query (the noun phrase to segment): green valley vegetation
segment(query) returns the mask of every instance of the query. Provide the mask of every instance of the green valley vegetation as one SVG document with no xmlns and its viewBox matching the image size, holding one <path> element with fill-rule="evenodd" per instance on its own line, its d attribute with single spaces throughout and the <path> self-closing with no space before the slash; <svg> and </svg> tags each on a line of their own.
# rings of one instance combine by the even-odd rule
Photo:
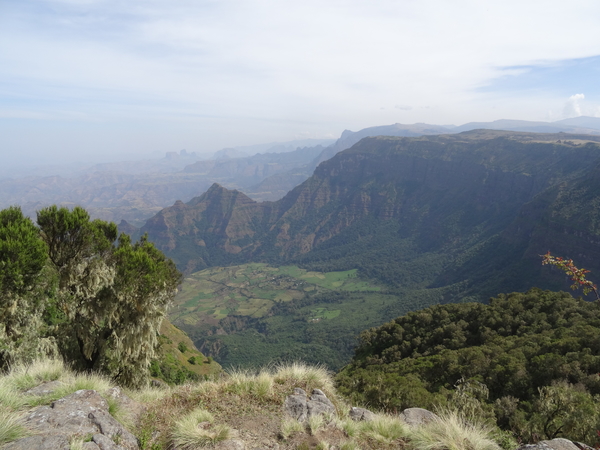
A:
<svg viewBox="0 0 600 450">
<path fill-rule="evenodd" d="M 0 211 L 0 264 L 2 268 L 0 280 L 1 299 L 0 308 L 0 367 L 5 368 L 15 363 L 30 360 L 41 355 L 60 355 L 79 370 L 104 372 L 124 386 L 141 386 L 147 381 L 151 362 L 155 356 L 160 325 L 175 294 L 181 276 L 172 262 L 144 237 L 134 243 L 125 233 L 118 236 L 116 224 L 92 219 L 84 209 L 76 207 L 72 210 L 50 206 L 37 213 L 37 226 L 16 206 Z"/>
<path fill-rule="evenodd" d="M 488 304 L 472 303 L 440 305 L 409 313 L 386 324 L 363 332 L 353 360 L 337 376 L 339 391 L 355 402 L 390 411 L 416 406 L 430 408 L 453 404 L 465 413 L 492 421 L 526 441 L 564 437 L 589 443 L 599 443 L 596 432 L 600 427 L 600 304 L 573 298 L 570 294 L 533 289 L 525 293 L 516 293 L 494 297 Z"/>
<path fill-rule="evenodd" d="M 231 367 L 260 367 L 276 361 L 291 361 L 300 360 L 310 363 L 326 364 L 331 369 L 339 369 L 348 362 L 352 355 L 358 333 L 367 327 L 379 325 L 392 317 L 438 302 L 440 293 L 419 292 L 402 300 L 406 296 L 379 283 L 368 282 L 358 277 L 356 270 L 333 272 L 314 272 L 291 266 L 274 267 L 261 263 L 235 266 L 211 268 L 186 276 L 169 315 L 172 322 L 187 333 L 201 350 L 215 357 L 221 364 Z"/>
</svg>

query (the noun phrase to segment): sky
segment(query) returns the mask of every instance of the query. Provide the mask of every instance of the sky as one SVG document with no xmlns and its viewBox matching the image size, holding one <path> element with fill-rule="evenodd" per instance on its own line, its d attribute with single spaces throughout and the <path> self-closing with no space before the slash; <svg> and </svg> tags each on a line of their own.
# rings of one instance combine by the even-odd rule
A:
<svg viewBox="0 0 600 450">
<path fill-rule="evenodd" d="M 239 0 L 0 0 L 0 156 L 5 164 L 121 159 L 161 155 L 168 151 L 211 152 L 227 147 L 309 138 L 338 138 L 342 131 L 396 123 L 463 124 L 467 122 L 512 119 L 552 121 L 581 115 L 600 116 L 600 3 L 596 0 L 492 0 L 307 0 L 299 1 Z"/>
</svg>

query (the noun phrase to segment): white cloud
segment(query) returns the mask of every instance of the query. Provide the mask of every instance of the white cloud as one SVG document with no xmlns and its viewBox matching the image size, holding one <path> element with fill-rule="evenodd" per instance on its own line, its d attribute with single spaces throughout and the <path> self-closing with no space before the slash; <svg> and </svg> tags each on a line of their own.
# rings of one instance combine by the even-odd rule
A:
<svg viewBox="0 0 600 450">
<path fill-rule="evenodd" d="M 585 98 L 585 94 L 575 94 L 570 96 L 566 103 L 564 107 L 563 114 L 565 118 L 576 117 L 583 116 L 582 112 L 581 103 Z"/>
</svg>

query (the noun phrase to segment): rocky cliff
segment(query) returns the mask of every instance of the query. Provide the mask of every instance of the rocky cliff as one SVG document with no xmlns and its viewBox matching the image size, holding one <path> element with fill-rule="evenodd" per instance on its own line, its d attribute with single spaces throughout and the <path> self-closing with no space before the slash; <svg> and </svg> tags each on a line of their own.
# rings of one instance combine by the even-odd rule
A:
<svg viewBox="0 0 600 450">
<path fill-rule="evenodd" d="M 569 223 L 571 227 L 567 234 L 575 236 L 591 226 L 587 242 L 593 242 L 595 211 L 584 206 L 594 192 L 592 181 L 598 179 L 594 164 L 600 157 L 599 137 L 522 133 L 477 130 L 456 135 L 397 138 L 385 137 L 365 138 L 351 148 L 320 164 L 310 178 L 276 202 L 254 202 L 240 192 L 214 185 L 204 194 L 185 204 L 180 202 L 162 211 L 146 223 L 142 230 L 185 271 L 192 271 L 209 266 L 259 260 L 278 263 L 291 261 L 343 269 L 372 266 L 373 255 L 401 251 L 404 259 L 435 253 L 441 262 L 432 287 L 459 282 L 483 260 L 501 263 L 491 252 L 501 247 L 510 248 L 511 253 L 501 252 L 505 259 L 516 254 L 518 259 L 553 248 L 566 249 L 555 245 L 556 232 L 544 231 L 552 223 Z M 399 261 L 397 256 L 382 259 L 378 277 L 388 281 L 399 275 L 382 276 L 381 271 Z M 591 261 L 594 254 L 587 246 L 581 247 L 590 255 L 584 260 Z M 576 218 L 566 210 L 573 209 L 573 202 L 578 205 Z"/>
</svg>

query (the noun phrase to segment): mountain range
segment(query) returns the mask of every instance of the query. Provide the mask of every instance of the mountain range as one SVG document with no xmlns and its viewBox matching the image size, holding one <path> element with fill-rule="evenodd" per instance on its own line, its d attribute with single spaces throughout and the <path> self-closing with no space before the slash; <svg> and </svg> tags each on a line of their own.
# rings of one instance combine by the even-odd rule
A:
<svg viewBox="0 0 600 450">
<path fill-rule="evenodd" d="M 20 172 L 4 173 L 0 183 L 0 208 L 19 203 L 28 215 L 35 216 L 35 211 L 52 203 L 67 206 L 80 205 L 89 210 L 93 217 L 119 222 L 124 220 L 138 227 L 147 219 L 177 199 L 187 201 L 203 192 L 216 182 L 230 189 L 239 189 L 255 200 L 277 200 L 311 176 L 318 164 L 349 148 L 363 138 L 381 135 L 410 137 L 461 132 L 479 128 L 537 132 L 561 132 L 595 134 L 600 133 L 600 119 L 592 117 L 578 117 L 555 122 L 534 122 L 514 120 L 503 120 L 492 122 L 474 122 L 457 127 L 423 124 L 397 124 L 366 128 L 356 132 L 345 130 L 337 141 L 308 139 L 224 149 L 216 153 L 208 160 L 183 150 L 179 153 L 169 151 L 166 158 L 137 161 L 126 161 L 98 164 L 87 167 L 78 166 L 76 171 L 66 167 L 39 168 L 26 174 Z"/>
<path fill-rule="evenodd" d="M 346 270 L 358 268 L 363 274 L 399 287 L 437 288 L 455 286 L 457 291 L 448 298 L 473 294 L 477 299 L 510 289 L 525 289 L 536 284 L 550 282 L 539 267 L 539 255 L 549 250 L 573 256 L 588 268 L 600 270 L 596 203 L 600 200 L 600 136 L 474 130 L 457 134 L 414 137 L 386 137 L 366 138 L 318 166 L 311 177 L 276 202 L 256 202 L 242 192 L 214 184 L 202 195 L 186 203 L 178 202 L 149 219 L 141 230 L 184 271 L 190 273 L 207 267 L 261 261 L 277 264 L 295 263 L 314 270 Z"/>
</svg>

